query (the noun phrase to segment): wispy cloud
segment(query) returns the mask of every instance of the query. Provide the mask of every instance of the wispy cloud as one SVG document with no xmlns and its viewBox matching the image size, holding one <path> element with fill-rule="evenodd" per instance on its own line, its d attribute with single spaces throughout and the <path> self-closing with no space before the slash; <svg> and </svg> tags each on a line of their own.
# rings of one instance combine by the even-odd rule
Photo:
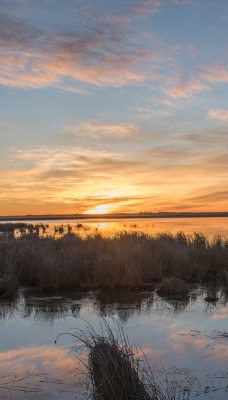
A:
<svg viewBox="0 0 228 400">
<path fill-rule="evenodd" d="M 13 50 L 17 50 L 24 49 L 32 44 L 42 36 L 41 31 L 28 23 L 17 18 L 17 17 L 0 12 L 0 38 L 1 48 L 7 49 L 10 48 Z"/>
<path fill-rule="evenodd" d="M 175 77 L 168 79 L 166 86 L 163 90 L 164 93 L 170 97 L 174 99 L 183 98 L 190 98 L 199 93 L 206 90 L 209 90 L 209 86 L 201 80 L 199 78 L 193 77 L 187 80 L 185 79 L 180 79 L 176 77 Z"/>
<path fill-rule="evenodd" d="M 70 30 L 64 30 L 49 34 L 34 27 L 21 19 L 1 13 L 0 18 L 1 61 L 0 84 L 10 86 L 18 86 L 27 88 L 51 86 L 63 84 L 65 78 L 69 78 L 78 83 L 82 82 L 96 86 L 120 86 L 130 83 L 141 83 L 148 79 L 149 75 L 145 70 L 140 68 L 143 62 L 148 61 L 150 68 L 150 79 L 157 79 L 157 74 L 151 70 L 152 64 L 157 62 L 160 57 L 145 49 L 134 40 L 124 19 L 111 17 L 104 22 L 98 18 L 97 22 L 84 31 Z"/>
<path fill-rule="evenodd" d="M 17 203 L 18 207 L 28 212 L 36 209 L 36 212 L 51 212 L 54 206 L 57 212 L 74 212 L 75 206 L 78 212 L 84 212 L 88 207 L 92 208 L 102 204 L 114 204 L 116 210 L 120 209 L 125 211 L 142 210 L 173 210 L 177 209 L 212 210 L 215 205 L 217 210 L 225 210 L 226 200 L 227 175 L 223 172 L 228 169 L 228 160 L 223 137 L 221 147 L 214 152 L 213 142 L 203 147 L 203 153 L 200 147 L 188 148 L 188 143 L 183 141 L 175 146 L 166 144 L 143 151 L 138 149 L 134 154 L 131 150 L 126 158 L 125 151 L 119 152 L 99 150 L 76 146 L 56 148 L 48 147 L 21 150 L 13 149 L 7 154 L 7 158 L 13 160 L 8 166 L 7 162 L 1 172 L 1 186 L 0 199 L 2 210 L 6 210 L 10 203 L 9 199 Z M 98 125 L 92 135 L 112 134 L 118 128 L 113 125 Z M 127 133 L 130 127 L 123 124 L 120 129 L 120 135 Z M 192 139 L 198 141 L 198 137 Z"/>
<path fill-rule="evenodd" d="M 193 0 L 140 0 L 136 1 L 134 1 L 133 5 L 130 5 L 130 12 L 137 14 L 137 15 L 145 17 L 152 14 L 157 14 L 166 4 L 181 5 L 186 5 L 193 4 Z"/>
<path fill-rule="evenodd" d="M 206 191 L 204 188 L 204 193 L 200 193 L 200 190 L 197 195 L 191 197 L 188 199 L 196 204 L 197 203 L 201 204 L 219 202 L 223 201 L 224 202 L 227 200 L 228 196 L 228 190 L 223 189 L 225 190 L 214 191 L 214 187 L 210 187 L 210 190 L 206 189 L 210 192 L 209 193 L 205 193 Z"/>
<path fill-rule="evenodd" d="M 37 208 L 39 204 L 44 205 L 48 208 L 53 204 L 60 210 L 65 207 L 71 208 L 77 206 L 78 212 L 83 212 L 88 206 L 87 198 L 90 198 L 90 204 L 94 206 L 97 202 L 99 196 L 101 203 L 116 203 L 131 202 L 134 197 L 137 196 L 137 189 L 135 183 L 139 178 L 147 169 L 147 163 L 143 161 L 137 161 L 133 159 L 126 159 L 125 155 L 92 150 L 76 148 L 70 150 L 66 149 L 57 150 L 43 147 L 35 150 L 29 149 L 22 152 L 12 151 L 11 155 L 18 168 L 5 169 L 1 174 L 1 186 L 0 201 L 4 202 L 7 198 L 11 198 L 19 204 L 31 203 L 33 207 Z"/>
<path fill-rule="evenodd" d="M 196 3 L 196 0 L 168 0 L 170 3 L 178 5 L 183 5 L 192 4 Z"/>
<path fill-rule="evenodd" d="M 228 67 L 225 65 L 219 64 L 221 65 L 217 65 L 206 67 L 202 67 L 200 68 L 202 75 L 202 77 L 206 80 L 211 83 L 219 83 L 228 82 Z"/>
<path fill-rule="evenodd" d="M 215 150 L 220 152 L 227 148 L 228 146 L 228 139 L 227 130 L 224 128 L 215 128 L 217 129 L 201 130 L 198 132 L 191 132 L 184 135 L 180 135 L 179 138 L 182 142 L 187 142 L 187 147 L 188 145 L 188 141 L 197 151 L 201 151 L 203 150 L 209 152 L 207 151 Z"/>
<path fill-rule="evenodd" d="M 134 2 L 132 6 L 130 7 L 130 11 L 135 14 L 144 16 L 152 14 L 156 14 L 161 9 L 162 5 L 162 1 L 160 0 L 141 0 L 138 2 Z"/>
<path fill-rule="evenodd" d="M 210 118 L 218 120 L 222 122 L 228 122 L 228 110 L 222 109 L 212 109 L 208 111 L 208 115 Z"/>
<path fill-rule="evenodd" d="M 143 135 L 138 126 L 134 124 L 128 123 L 122 123 L 116 124 L 118 123 L 113 124 L 103 123 L 97 120 L 92 120 L 94 121 L 89 121 L 65 127 L 62 133 L 57 134 L 55 136 L 63 138 L 87 138 L 99 140 L 101 139 L 116 140 L 129 140 L 141 139 Z"/>
</svg>

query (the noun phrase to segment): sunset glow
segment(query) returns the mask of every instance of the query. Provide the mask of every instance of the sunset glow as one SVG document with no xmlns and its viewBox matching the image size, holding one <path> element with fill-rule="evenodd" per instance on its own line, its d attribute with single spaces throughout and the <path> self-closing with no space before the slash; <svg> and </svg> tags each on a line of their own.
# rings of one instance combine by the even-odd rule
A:
<svg viewBox="0 0 228 400">
<path fill-rule="evenodd" d="M 227 56 L 228 18 L 228 0 L 125 0 L 105 0 L 51 1 L 1 1 L 0 20 L 0 101 L 0 215 L 86 213 L 179 211 L 228 211 L 228 134 L 228 60 Z"/>
<path fill-rule="evenodd" d="M 110 212 L 110 207 L 105 205 L 100 205 L 102 206 L 99 206 L 94 209 L 88 210 L 83 213 L 85 214 L 106 214 Z"/>
</svg>

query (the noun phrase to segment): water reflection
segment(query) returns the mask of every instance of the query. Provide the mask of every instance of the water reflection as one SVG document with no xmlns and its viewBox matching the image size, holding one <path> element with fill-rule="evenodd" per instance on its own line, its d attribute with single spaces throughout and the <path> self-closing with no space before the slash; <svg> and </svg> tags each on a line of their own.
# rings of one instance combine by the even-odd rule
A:
<svg viewBox="0 0 228 400">
<path fill-rule="evenodd" d="M 218 287 L 195 287 L 191 289 L 187 297 L 159 297 L 155 291 L 137 291 L 115 290 L 82 292 L 72 291 L 51 293 L 34 290 L 21 290 L 17 298 L 11 301 L 1 300 L 0 359 L 0 398 L 23 399 L 59 399 L 74 398 L 81 399 L 85 388 L 80 380 L 85 378 L 83 367 L 75 358 L 75 353 L 71 351 L 73 343 L 70 336 L 62 336 L 55 346 L 53 341 L 62 332 L 75 332 L 76 328 L 85 329 L 87 320 L 96 331 L 100 330 L 100 315 L 106 318 L 112 329 L 115 329 L 115 320 L 123 325 L 130 342 L 141 346 L 136 355 L 140 357 L 145 354 L 157 380 L 163 381 L 164 377 L 163 365 L 169 380 L 177 379 L 191 388 L 191 400 L 196 396 L 201 400 L 205 399 L 205 392 L 210 390 L 216 400 L 224 400 L 227 394 L 224 388 L 228 383 L 227 365 L 228 353 L 227 343 L 228 334 L 225 330 L 225 323 L 228 318 L 227 291 Z M 218 298 L 215 302 L 205 301 L 208 295 Z M 85 361 L 85 354 L 80 354 L 81 360 Z M 78 375 L 77 364 L 83 375 Z"/>
<path fill-rule="evenodd" d="M 32 318 L 37 322 L 47 322 L 52 324 L 55 320 L 69 318 L 75 318 L 86 312 L 89 307 L 91 312 L 94 312 L 104 318 L 109 317 L 118 317 L 122 323 L 127 323 L 128 320 L 141 314 L 148 315 L 155 312 L 159 317 L 166 316 L 164 317 L 176 318 L 195 303 L 201 301 L 201 306 L 205 314 L 209 313 L 213 315 L 217 313 L 222 314 L 221 307 L 225 310 L 228 301 L 227 288 L 222 287 L 211 287 L 199 288 L 197 286 L 186 295 L 178 296 L 159 296 L 155 290 L 142 292 L 123 289 L 117 290 L 98 290 L 87 292 L 83 292 L 72 290 L 64 291 L 48 292 L 36 290 L 21 290 L 16 298 L 11 300 L 1 299 L 0 318 L 3 320 L 17 317 L 24 318 Z"/>
<path fill-rule="evenodd" d="M 151 308 L 153 304 L 154 298 L 154 292 L 142 292 L 123 290 L 108 290 L 106 291 L 101 291 L 96 294 L 96 302 L 95 304 L 96 310 L 102 317 L 117 316 L 123 324 L 125 322 L 131 317 L 136 314 L 139 314 L 142 310 L 145 312 Z"/>
<path fill-rule="evenodd" d="M 144 218 L 126 219 L 122 218 L 114 219 L 106 219 L 104 217 L 99 220 L 87 219 L 78 221 L 67 219 L 60 222 L 59 220 L 49 221 L 36 221 L 38 220 L 30 221 L 26 226 L 15 229 L 14 233 L 16 237 L 19 237 L 28 234 L 37 234 L 42 237 L 53 236 L 60 237 L 68 233 L 75 233 L 85 237 L 89 234 L 101 233 L 107 235 L 113 235 L 117 232 L 122 231 L 140 231 L 149 234 L 154 234 L 166 232 L 175 233 L 182 231 L 186 234 L 191 234 L 195 232 L 200 232 L 209 237 L 209 238 L 218 235 L 228 238 L 228 218 L 218 217 L 212 217 L 208 218 L 204 217 L 190 218 Z"/>
<path fill-rule="evenodd" d="M 59 398 L 64 399 L 69 398 L 69 395 L 79 398 L 82 394 L 82 390 L 81 383 L 76 372 L 76 365 L 75 361 L 72 357 L 68 357 L 66 349 L 60 348 L 56 346 L 30 346 L 13 349 L 9 351 L 0 353 L 0 368 L 1 372 L 0 377 L 0 390 L 1 398 L 9 399 L 40 399 Z M 80 369 L 85 368 L 80 362 Z"/>
<path fill-rule="evenodd" d="M 5 299 L 1 298 L 0 301 L 0 320 L 3 320 L 7 318 L 13 318 L 17 309 L 18 305 L 18 297 L 17 295 L 13 298 L 9 299 Z"/>
</svg>

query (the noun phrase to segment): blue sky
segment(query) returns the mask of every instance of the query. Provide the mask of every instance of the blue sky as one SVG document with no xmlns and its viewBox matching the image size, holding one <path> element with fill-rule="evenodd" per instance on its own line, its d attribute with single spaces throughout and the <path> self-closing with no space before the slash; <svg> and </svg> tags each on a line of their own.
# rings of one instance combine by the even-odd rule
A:
<svg viewBox="0 0 228 400">
<path fill-rule="evenodd" d="M 0 0 L 0 153 L 0 214 L 55 213 L 74 213 L 95 210 L 107 212 L 174 211 L 227 211 L 228 185 L 227 163 L 228 129 L 228 2 L 224 0 L 105 0 L 64 0 Z"/>
</svg>

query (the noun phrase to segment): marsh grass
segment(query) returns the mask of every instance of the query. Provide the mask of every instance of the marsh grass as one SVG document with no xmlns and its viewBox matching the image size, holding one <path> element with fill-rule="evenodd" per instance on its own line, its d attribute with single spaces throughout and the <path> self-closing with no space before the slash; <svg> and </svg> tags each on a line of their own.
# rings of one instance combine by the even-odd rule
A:
<svg viewBox="0 0 228 400">
<path fill-rule="evenodd" d="M 82 358 L 86 373 L 86 379 L 83 379 L 87 386 L 87 390 L 90 398 L 94 400 L 172 400 L 189 399 L 184 395 L 186 394 L 181 385 L 174 381 L 169 381 L 167 375 L 165 375 L 165 384 L 162 385 L 155 381 L 153 373 L 141 348 L 130 344 L 127 337 L 124 332 L 122 326 L 115 321 L 115 326 L 112 330 L 106 319 L 102 318 L 100 322 L 102 333 L 99 335 L 87 321 L 85 329 L 76 329 L 75 333 L 66 333 L 73 337 L 74 342 L 72 348 L 73 352 L 79 353 L 78 359 Z M 87 358 L 81 356 L 83 353 L 87 353 Z M 138 351 L 142 355 L 141 358 L 137 357 Z M 64 334 L 58 336 L 56 341 Z"/>
<path fill-rule="evenodd" d="M 111 237 L 105 237 L 98 234 L 84 238 L 71 233 L 57 239 L 50 237 L 40 238 L 36 235 L 30 234 L 17 239 L 12 236 L 0 238 L 0 291 L 5 292 L 13 292 L 18 285 L 35 285 L 44 289 L 87 288 L 136 288 L 146 284 L 157 283 L 162 291 L 162 284 L 171 287 L 174 292 L 177 285 L 184 288 L 184 283 L 195 282 L 214 282 L 219 280 L 227 286 L 228 280 L 228 241 L 219 237 L 214 237 L 210 242 L 204 235 L 197 233 L 189 235 L 180 232 L 175 235 L 169 234 L 161 234 L 153 236 L 135 232 L 129 233 L 123 232 Z"/>
<path fill-rule="evenodd" d="M 17 277 L 12 274 L 13 273 L 8 272 L 4 272 L 1 276 L 0 281 L 0 296 L 9 298 L 14 297 L 14 295 L 18 286 L 18 284 Z"/>
<path fill-rule="evenodd" d="M 189 292 L 189 288 L 187 284 L 182 280 L 174 276 L 166 278 L 164 278 L 162 282 L 158 285 L 157 292 L 160 295 L 187 295 Z"/>
</svg>

